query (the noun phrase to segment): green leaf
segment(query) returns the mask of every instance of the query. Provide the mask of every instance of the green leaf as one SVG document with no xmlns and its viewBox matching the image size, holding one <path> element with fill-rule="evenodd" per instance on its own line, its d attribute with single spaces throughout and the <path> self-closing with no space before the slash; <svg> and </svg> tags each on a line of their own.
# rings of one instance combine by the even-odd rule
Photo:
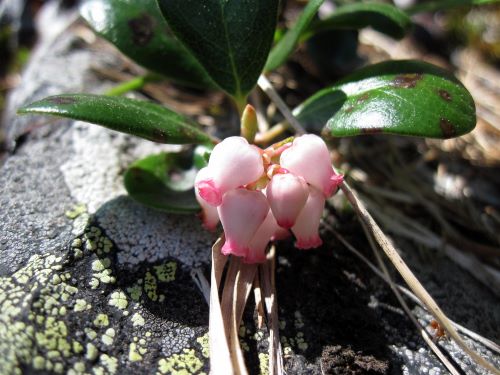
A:
<svg viewBox="0 0 500 375">
<path fill-rule="evenodd" d="M 379 3 L 354 3 L 341 6 L 329 17 L 312 25 L 311 30 L 312 33 L 333 29 L 360 29 L 370 26 L 374 29 L 381 32 L 398 39 L 402 38 L 411 25 L 411 21 L 407 14 L 396 7 L 389 4 Z"/>
<path fill-rule="evenodd" d="M 266 71 L 270 71 L 275 69 L 284 63 L 290 54 L 292 54 L 302 34 L 307 28 L 321 5 L 323 4 L 324 0 L 311 0 L 306 6 L 297 20 L 294 26 L 290 29 L 285 34 L 271 51 L 268 58 L 265 68 Z"/>
<path fill-rule="evenodd" d="M 196 200 L 193 187 L 195 174 L 195 170 L 188 170 L 187 172 L 177 167 L 179 163 L 179 155 L 172 153 L 162 153 L 155 155 L 151 155 L 145 158 L 135 162 L 128 168 L 124 176 L 124 185 L 129 195 L 135 200 L 149 207 L 163 211 L 174 213 L 193 213 L 198 212 L 200 208 Z"/>
<path fill-rule="evenodd" d="M 266 61 L 273 39 L 276 23 L 279 0 L 206 0 L 202 1 L 194 0 L 158 0 L 162 13 L 175 34 L 192 52 L 217 84 L 238 101 L 242 101 L 255 85 Z"/>
<path fill-rule="evenodd" d="M 110 129 L 133 135 L 159 143 L 190 144 L 200 144 L 212 142 L 211 138 L 197 127 L 195 122 L 162 106 L 149 102 L 136 100 L 120 97 L 114 97 L 85 94 L 67 94 L 49 97 L 23 107 L 18 110 L 18 114 L 44 114 L 80 120 L 100 125 Z"/>
<path fill-rule="evenodd" d="M 427 63 L 407 60 L 409 61 L 389 61 L 366 67 L 331 87 L 322 90 L 314 95 L 293 111 L 302 124 L 311 129 L 322 130 L 324 136 L 342 137 L 363 134 L 385 133 L 436 138 L 451 138 L 467 133 L 473 129 L 476 122 L 474 101 L 466 88 L 447 71 Z"/>
<path fill-rule="evenodd" d="M 125 0 L 88 0 L 81 6 L 81 14 L 90 25 L 98 34 L 112 43 L 122 52 L 133 60 L 150 70 L 163 75 L 174 81 L 191 87 L 206 88 L 214 88 L 214 84 L 207 73 L 190 52 L 173 36 L 160 12 L 156 0 L 143 0 L 139 1 Z"/>
<path fill-rule="evenodd" d="M 201 169 L 207 166 L 208 166 L 208 162 L 211 155 L 211 153 L 214 147 L 213 145 L 199 145 L 195 147 L 193 154 L 193 163 L 197 169 Z"/>
<path fill-rule="evenodd" d="M 480 5 L 495 4 L 499 4 L 500 2 L 499 0 L 441 0 L 437 1 L 428 1 L 421 3 L 415 5 L 409 8 L 406 12 L 411 15 L 422 12 L 434 12 L 442 10 L 448 10 L 454 7 L 465 6 Z"/>
</svg>

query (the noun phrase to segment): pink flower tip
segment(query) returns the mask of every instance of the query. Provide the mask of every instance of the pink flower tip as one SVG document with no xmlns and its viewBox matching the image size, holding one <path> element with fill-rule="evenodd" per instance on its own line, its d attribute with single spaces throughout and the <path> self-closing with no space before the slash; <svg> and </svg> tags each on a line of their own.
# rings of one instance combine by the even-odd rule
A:
<svg viewBox="0 0 500 375">
<path fill-rule="evenodd" d="M 273 241 L 283 240 L 288 238 L 291 236 L 291 232 L 287 229 L 281 227 L 279 228 L 278 228 L 272 236 L 271 239 Z"/>
<path fill-rule="evenodd" d="M 233 241 L 226 239 L 226 241 L 222 247 L 221 250 L 222 254 L 227 256 L 231 254 L 232 255 L 240 257 L 246 257 L 249 252 L 249 251 L 248 247 L 241 247 L 234 243 Z"/>
<path fill-rule="evenodd" d="M 278 225 L 283 228 L 288 229 L 292 228 L 295 224 L 295 222 L 290 220 L 280 220 L 276 222 L 278 223 Z"/>
<path fill-rule="evenodd" d="M 305 238 L 298 238 L 295 244 L 295 246 L 299 249 L 305 250 L 320 247 L 323 243 L 323 242 L 319 236 L 313 236 L 315 237 Z"/>
<path fill-rule="evenodd" d="M 202 180 L 196 183 L 196 187 L 201 198 L 205 200 L 208 203 L 213 206 L 219 206 L 222 202 L 222 194 L 220 190 L 215 185 L 214 181 L 211 178 L 206 180 Z"/>
<path fill-rule="evenodd" d="M 344 180 L 344 176 L 340 174 L 337 174 L 333 173 L 330 178 L 328 184 L 325 188 L 324 193 L 326 197 L 329 197 L 333 195 L 337 190 L 340 185 Z"/>
</svg>

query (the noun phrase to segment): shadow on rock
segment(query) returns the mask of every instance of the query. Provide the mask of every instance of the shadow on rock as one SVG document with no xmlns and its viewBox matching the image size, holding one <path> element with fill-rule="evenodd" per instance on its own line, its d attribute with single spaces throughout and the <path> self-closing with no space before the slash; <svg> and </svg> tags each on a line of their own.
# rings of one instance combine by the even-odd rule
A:
<svg viewBox="0 0 500 375">
<path fill-rule="evenodd" d="M 208 262 L 213 237 L 202 229 L 196 217 L 192 215 L 174 215 L 155 211 L 138 204 L 128 197 L 123 196 L 107 202 L 96 212 L 87 230 L 90 235 L 98 228 L 110 242 L 114 250 L 107 253 L 105 247 L 101 254 L 97 253 L 100 263 L 93 262 L 92 270 L 97 273 L 92 278 L 94 283 L 105 284 L 111 276 L 114 282 L 108 284 L 114 289 L 119 286 L 128 300 L 140 305 L 152 314 L 151 319 L 160 319 L 169 324 L 175 322 L 189 327 L 198 326 L 206 327 L 208 320 L 208 307 L 201 293 L 190 276 L 190 269 Z"/>
<path fill-rule="evenodd" d="M 328 374 L 383 374 L 394 373 L 394 368 L 390 369 L 390 364 L 393 359 L 388 347 L 389 343 L 385 336 L 383 324 L 375 311 L 369 307 L 370 293 L 367 280 L 362 276 L 368 272 L 354 259 L 334 253 L 331 249 L 331 244 L 309 251 L 300 251 L 292 248 L 292 243 L 284 243 L 278 251 L 277 286 L 282 328 L 281 335 L 286 357 L 287 349 L 301 355 L 310 363 L 320 361 L 321 372 Z M 306 363 L 301 363 L 300 356 L 294 356 L 289 360 L 285 360 L 285 367 L 292 373 L 300 373 Z"/>
</svg>

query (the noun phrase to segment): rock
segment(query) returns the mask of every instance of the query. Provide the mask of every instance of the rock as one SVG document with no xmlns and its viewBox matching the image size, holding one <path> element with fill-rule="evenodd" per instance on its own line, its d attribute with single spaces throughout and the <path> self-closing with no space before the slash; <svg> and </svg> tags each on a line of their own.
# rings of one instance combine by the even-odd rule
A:
<svg viewBox="0 0 500 375">
<path fill-rule="evenodd" d="M 196 217 L 160 213 L 142 206 L 127 196 L 122 185 L 123 169 L 137 158 L 164 150 L 178 150 L 178 146 L 161 146 L 84 123 L 44 117 L 17 117 L 14 112 L 17 107 L 49 95 L 68 92 L 102 92 L 108 84 L 92 74 L 92 66 L 114 66 L 117 62 L 116 56 L 86 45 L 70 28 L 63 33 L 42 39 L 23 75 L 22 83 L 11 95 L 5 116 L 10 152 L 0 169 L 0 354 L 0 374 L 56 373 L 79 374 L 208 373 L 208 306 L 191 276 L 193 268 L 201 268 L 208 277 L 211 245 L 216 237 L 202 230 Z M 294 250 L 291 240 L 279 245 L 277 278 L 282 342 L 288 374 L 348 371 L 351 366 L 375 373 L 445 373 L 443 366 L 429 351 L 388 290 L 367 268 L 324 233 L 325 245 L 316 251 L 302 252 Z M 496 299 L 462 271 L 439 257 L 431 267 L 409 251 L 407 256 L 422 278 L 450 314 L 484 335 L 498 340 L 500 321 Z M 253 328 L 251 299 L 240 334 L 251 373 L 267 372 L 267 332 Z M 484 373 L 453 344 L 445 341 L 444 347 L 466 372 Z M 470 339 L 470 344 L 499 365 L 499 359 Z M 419 319 L 427 325 L 431 316 L 416 307 Z M 434 274 L 437 267 L 445 272 Z"/>
</svg>

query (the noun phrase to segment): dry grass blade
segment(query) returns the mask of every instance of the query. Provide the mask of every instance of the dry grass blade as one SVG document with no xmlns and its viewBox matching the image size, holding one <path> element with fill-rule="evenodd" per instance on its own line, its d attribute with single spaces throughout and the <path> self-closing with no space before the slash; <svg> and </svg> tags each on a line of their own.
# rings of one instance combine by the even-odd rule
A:
<svg viewBox="0 0 500 375">
<path fill-rule="evenodd" d="M 257 273 L 254 282 L 254 296 L 256 308 L 257 318 L 257 325 L 258 329 L 262 328 L 264 323 L 265 315 L 264 307 L 263 306 L 262 293 L 260 285 L 260 278 L 259 273 Z"/>
<path fill-rule="evenodd" d="M 362 254 L 328 223 L 326 223 L 326 226 L 346 248 L 362 261 L 379 277 L 388 284 L 392 282 L 369 260 Z M 460 332 L 481 344 L 496 354 L 500 354 L 500 346 L 488 339 L 466 328 L 455 322 L 450 320 L 455 329 Z M 395 283 L 393 283 L 398 289 L 402 293 L 415 303 L 427 311 L 426 306 L 422 303 L 418 297 L 405 287 Z"/>
<path fill-rule="evenodd" d="M 244 264 L 239 257 L 231 257 L 222 296 L 222 311 L 224 318 L 224 324 L 228 340 L 230 353 L 232 357 L 235 373 L 243 375 L 247 374 L 247 370 L 245 364 L 243 354 L 239 343 L 238 332 L 247 300 L 252 288 L 255 277 L 257 266 L 253 264 Z"/>
<path fill-rule="evenodd" d="M 283 115 L 298 135 L 305 134 L 305 130 L 291 112 L 288 107 L 269 81 L 264 75 L 261 75 L 258 81 L 258 85 L 269 97 L 278 108 Z"/>
<path fill-rule="evenodd" d="M 220 251 L 225 239 L 221 236 L 212 247 L 211 287 L 210 296 L 209 329 L 210 362 L 211 374 L 226 374 L 230 375 L 234 374 L 232 362 L 224 326 L 223 314 L 221 308 L 219 296 L 219 287 L 222 277 L 224 267 L 227 261 L 227 257 L 223 256 Z"/>
<path fill-rule="evenodd" d="M 425 305 L 429 311 L 446 331 L 467 354 L 478 364 L 495 374 L 500 374 L 500 371 L 474 351 L 468 347 L 459 335 L 447 317 L 411 271 L 382 231 L 378 225 L 366 209 L 364 205 L 353 192 L 347 183 L 343 182 L 340 186 L 342 190 L 362 221 L 367 227 L 396 268 L 410 288 Z"/>
<path fill-rule="evenodd" d="M 269 370 L 270 374 L 280 375 L 284 373 L 283 366 L 283 362 L 281 346 L 279 335 L 279 327 L 278 312 L 275 281 L 275 247 L 271 246 L 270 255 L 265 263 L 259 267 L 260 273 L 260 279 L 262 292 L 265 302 L 266 310 L 268 318 L 269 340 Z"/>
<path fill-rule="evenodd" d="M 475 278 L 492 291 L 495 295 L 500 296 L 500 274 L 495 269 L 489 269 L 475 257 L 470 254 L 462 252 L 452 245 L 445 242 L 430 230 L 396 210 L 385 206 L 384 210 L 388 211 L 387 214 L 371 200 L 367 198 L 363 198 L 374 214 L 390 231 L 424 245 L 429 248 L 439 249 L 451 259 L 456 264 L 470 273 Z"/>
<path fill-rule="evenodd" d="M 458 370 L 453 365 L 446 356 L 434 342 L 433 342 L 424 328 L 415 317 L 406 303 L 389 273 L 387 268 L 381 256 L 378 248 L 374 241 L 373 237 L 366 225 L 362 222 L 363 229 L 368 239 L 378 263 L 391 289 L 398 300 L 398 301 L 409 318 L 416 327 L 427 344 L 451 374 L 456 375 L 460 374 Z"/>
</svg>

